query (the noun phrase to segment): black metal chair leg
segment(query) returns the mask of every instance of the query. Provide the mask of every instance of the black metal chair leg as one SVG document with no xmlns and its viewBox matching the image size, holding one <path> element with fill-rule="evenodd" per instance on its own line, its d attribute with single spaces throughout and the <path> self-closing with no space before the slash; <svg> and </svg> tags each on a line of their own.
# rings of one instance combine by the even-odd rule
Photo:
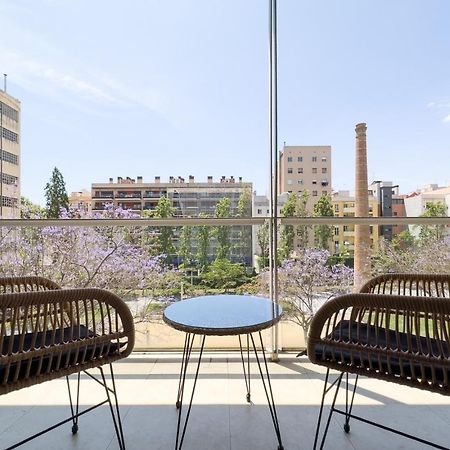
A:
<svg viewBox="0 0 450 450">
<path fill-rule="evenodd" d="M 277 414 L 272 389 L 268 367 L 261 332 L 259 332 L 259 335 L 264 364 L 265 368 L 265 372 L 267 380 L 267 386 L 264 376 L 260 360 L 258 354 L 252 333 L 250 336 L 256 359 L 268 404 L 276 434 L 278 442 L 278 450 L 283 450 L 284 448 L 282 444 L 281 435 Z"/>
<path fill-rule="evenodd" d="M 325 429 L 324 434 L 321 441 L 320 450 L 322 450 L 323 449 L 326 437 L 330 423 L 332 415 L 333 414 L 336 401 L 341 382 L 342 381 L 343 373 L 341 373 L 338 378 L 336 382 L 332 385 L 336 384 L 336 389 L 333 400 L 330 410 Z"/>
<path fill-rule="evenodd" d="M 330 370 L 328 367 L 326 374 L 323 390 L 322 398 L 319 413 L 316 429 L 315 437 L 313 446 L 313 450 L 316 450 L 317 443 L 319 434 L 322 415 L 325 397 L 328 391 L 327 386 L 329 376 L 329 372 Z"/>
<path fill-rule="evenodd" d="M 355 381 L 351 398 L 350 405 L 348 403 L 348 393 L 349 389 L 348 376 L 348 371 L 346 374 L 346 405 L 345 416 L 344 431 L 347 433 L 351 432 L 350 431 L 350 427 L 349 423 L 352 411 L 354 400 L 358 379 L 358 375 L 356 375 Z"/>
<path fill-rule="evenodd" d="M 70 405 L 72 417 L 72 434 L 76 434 L 78 431 L 79 398 L 80 386 L 80 372 L 78 372 L 77 377 L 77 388 L 76 405 L 75 410 L 73 404 L 70 385 L 68 376 L 66 376 Z"/>
<path fill-rule="evenodd" d="M 180 433 L 181 419 L 183 403 L 184 387 L 186 372 L 190 357 L 191 351 L 188 352 L 184 368 L 184 377 L 182 385 L 179 408 L 178 409 L 178 413 L 177 432 L 176 437 L 175 450 L 180 450 L 182 447 L 192 406 L 193 399 L 194 395 L 203 353 L 206 335 L 203 335 L 202 342 L 193 385 L 189 404 L 185 419 L 182 433 L 180 439 Z M 192 349 L 192 343 L 190 347 Z M 192 339 L 193 342 L 193 336 Z"/>
<path fill-rule="evenodd" d="M 110 365 L 113 388 L 112 389 L 108 387 L 104 373 L 103 368 L 99 367 L 108 402 L 115 430 L 119 445 L 120 450 L 125 450 L 125 445 L 122 426 L 117 400 L 117 396 L 115 388 L 114 374 L 111 365 Z M 111 399 L 111 392 L 114 396 L 116 405 L 115 409 L 113 406 L 113 403 Z"/>
<path fill-rule="evenodd" d="M 238 335 L 240 347 L 240 351 L 243 369 L 245 383 L 247 392 L 246 397 L 247 403 L 251 403 L 250 379 L 250 368 L 249 347 L 249 337 L 247 334 L 247 362 L 248 366 L 246 371 L 244 358 L 242 346 L 241 337 L 242 336 Z"/>
</svg>

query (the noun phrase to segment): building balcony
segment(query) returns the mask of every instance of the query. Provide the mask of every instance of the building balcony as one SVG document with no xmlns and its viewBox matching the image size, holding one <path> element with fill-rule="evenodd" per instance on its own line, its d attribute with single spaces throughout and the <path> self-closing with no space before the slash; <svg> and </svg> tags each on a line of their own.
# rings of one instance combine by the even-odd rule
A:
<svg viewBox="0 0 450 450">
<path fill-rule="evenodd" d="M 154 222 L 130 227 L 132 234 L 125 233 L 126 240 L 120 239 L 120 232 L 128 227 L 125 221 L 119 222 L 117 233 L 111 233 L 114 223 L 99 220 L 99 226 L 85 228 L 74 222 L 72 227 L 50 227 L 41 236 L 47 240 L 40 250 L 30 246 L 31 251 L 49 252 L 42 256 L 45 271 L 57 274 L 61 266 L 54 263 L 53 245 L 64 253 L 64 260 L 86 264 L 86 255 L 71 245 L 57 245 L 57 240 L 66 237 L 71 244 L 78 245 L 82 236 L 89 235 L 91 246 L 82 248 L 86 252 L 101 247 L 112 239 L 121 246 L 119 253 L 113 253 L 105 263 L 108 268 L 100 277 L 99 283 L 108 283 L 108 289 L 126 299 L 135 320 L 136 334 L 135 352 L 128 358 L 115 364 L 116 381 L 127 449 L 151 448 L 170 449 L 174 447 L 177 419 L 175 404 L 184 339 L 184 335 L 161 322 L 161 310 L 168 303 L 196 293 L 203 285 L 193 280 L 200 275 L 195 267 L 184 277 L 182 287 L 175 294 L 171 289 L 181 280 L 173 278 L 159 292 L 149 278 L 146 282 L 148 287 L 145 299 L 140 287 L 138 295 L 127 297 L 133 289 L 130 277 L 155 270 L 154 277 L 160 284 L 162 272 L 147 264 L 133 268 L 133 258 L 142 259 L 142 253 L 130 251 L 130 245 L 139 245 L 147 239 L 159 235 Z M 247 403 L 238 339 L 234 337 L 208 337 L 205 353 L 183 448 L 187 450 L 233 449 L 238 450 L 273 450 L 277 444 L 256 360 L 251 358 L 251 378 L 252 404 Z M 326 370 L 313 364 L 305 356 L 296 359 L 297 350 L 305 348 L 303 329 L 286 319 L 279 323 L 280 363 L 268 362 L 284 449 L 312 448 L 315 428 Z M 446 413 L 450 405 L 450 398 L 384 382 L 360 377 L 353 412 L 378 422 L 385 422 L 391 418 L 396 428 L 415 434 L 420 433 L 444 446 L 450 442 L 450 419 Z M 0 421 L 0 448 L 4 448 L 66 416 L 70 410 L 65 378 L 56 380 L 1 396 Z M 27 444 L 28 449 L 52 448 L 57 449 L 118 448 L 108 406 L 104 405 L 80 419 L 80 430 L 76 436 L 70 435 L 71 424 L 65 425 Z M 343 433 L 341 417 L 333 416 L 325 448 L 350 449 L 423 449 L 422 445 L 351 420 L 351 433 Z M 80 400 L 84 409 L 103 399 L 102 387 L 83 373 Z M 196 364 L 190 364 L 186 378 L 188 386 L 192 386 Z M 96 257 L 102 269 L 104 254 L 92 252 L 87 263 L 92 264 Z M 263 331 L 264 347 L 272 348 L 271 332 Z M 345 390 L 341 389 L 336 405 L 345 408 Z M 42 228 L 27 221 L 23 229 L 37 232 Z M 192 219 L 193 227 L 203 226 L 208 219 Z M 210 252 L 214 253 L 218 243 L 211 238 Z M 141 314 L 143 310 L 157 311 L 148 318 Z M 22 233 L 21 238 L 35 237 L 35 233 Z M 345 246 L 352 251 L 354 246 L 349 238 Z M 127 271 L 122 279 L 119 272 L 125 264 Z M 20 233 L 13 233 L 6 238 L 13 241 Z M 173 270 L 172 276 L 182 276 L 181 270 Z M 194 344 L 194 361 L 197 357 L 197 339 Z M 351 375 L 348 382 L 353 386 L 356 379 Z M 333 218 L 335 227 L 345 226 Z M 80 279 L 85 279 L 84 271 L 80 269 Z M 76 383 L 76 376 L 71 378 L 73 388 Z M 321 300 L 330 298 L 327 291 Z M 336 380 L 336 372 L 332 372 L 332 381 Z M 140 228 L 145 229 L 142 235 L 137 234 Z M 193 240 L 193 255 L 197 245 Z"/>
<path fill-rule="evenodd" d="M 114 197 L 114 195 L 112 194 L 99 194 L 101 195 L 96 195 L 92 196 L 93 201 L 94 200 L 99 199 L 113 199 Z"/>
</svg>

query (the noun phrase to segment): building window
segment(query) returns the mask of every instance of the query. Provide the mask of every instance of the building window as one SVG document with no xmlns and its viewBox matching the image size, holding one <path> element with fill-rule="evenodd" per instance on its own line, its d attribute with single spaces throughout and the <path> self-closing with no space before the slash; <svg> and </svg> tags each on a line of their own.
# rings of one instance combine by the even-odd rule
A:
<svg viewBox="0 0 450 450">
<path fill-rule="evenodd" d="M 298 174 L 302 174 L 303 172 L 303 168 L 298 168 L 298 172 L 297 170 Z"/>
<path fill-rule="evenodd" d="M 335 227 L 334 229 L 334 233 L 337 237 L 339 234 L 339 227 Z"/>
<path fill-rule="evenodd" d="M 349 231 L 349 226 L 348 225 L 344 225 L 343 228 L 343 230 L 344 232 Z"/>
<path fill-rule="evenodd" d="M 301 156 L 300 155 L 297 159 L 298 162 L 303 162 L 303 157 Z"/>
<path fill-rule="evenodd" d="M 327 173 L 327 168 L 323 167 L 325 168 L 322 168 L 322 172 L 323 174 Z"/>
<path fill-rule="evenodd" d="M 18 156 L 4 150 L 2 150 L 1 153 L 1 159 L 6 162 L 13 164 L 18 165 Z"/>
<path fill-rule="evenodd" d="M 312 162 L 317 162 L 317 157 L 315 156 L 312 157 Z"/>
<path fill-rule="evenodd" d="M 287 172 L 289 173 L 287 174 L 292 174 L 293 173 L 293 169 L 292 168 L 288 168 Z"/>
<path fill-rule="evenodd" d="M 0 102 L 0 109 L 3 115 L 7 117 L 16 122 L 18 122 L 18 111 L 2 102 Z"/>
<path fill-rule="evenodd" d="M 317 183 L 317 180 L 313 180 L 312 183 L 314 185 L 318 184 Z"/>
<path fill-rule="evenodd" d="M 371 226 L 373 225 L 369 226 L 370 232 L 370 234 L 373 234 L 373 226 Z"/>
<path fill-rule="evenodd" d="M 262 209 L 257 209 L 257 214 L 262 214 Z"/>
<path fill-rule="evenodd" d="M 322 195 L 324 196 L 328 195 L 328 192 L 326 191 L 322 191 Z"/>
<path fill-rule="evenodd" d="M 18 199 L 4 196 L 2 196 L 1 199 L 1 205 L 5 207 L 16 207 Z"/>
<path fill-rule="evenodd" d="M 293 184 L 293 180 L 289 179 L 288 178 L 287 183 L 288 185 L 292 185 Z"/>
<path fill-rule="evenodd" d="M 288 157 L 287 160 L 288 162 L 292 162 L 293 160 L 293 158 L 292 157 Z"/>
<path fill-rule="evenodd" d="M 346 208 L 348 208 L 348 204 L 346 203 L 344 203 L 343 207 Z"/>
<path fill-rule="evenodd" d="M 312 172 L 313 174 L 317 174 L 317 168 L 312 168 Z"/>
<path fill-rule="evenodd" d="M 328 181 L 326 180 L 322 180 L 321 185 L 324 187 L 328 186 Z"/>
<path fill-rule="evenodd" d="M 2 128 L 3 132 L 3 138 L 10 140 L 12 142 L 18 142 L 18 134 L 11 131 L 4 127 Z"/>
<path fill-rule="evenodd" d="M 312 192 L 312 196 L 318 196 L 318 191 L 314 190 Z"/>
<path fill-rule="evenodd" d="M 326 157 L 322 157 L 321 160 L 322 162 L 326 162 L 327 160 L 327 158 Z"/>
<path fill-rule="evenodd" d="M 337 204 L 335 204 L 334 207 L 335 212 L 339 212 L 339 205 Z"/>
<path fill-rule="evenodd" d="M 299 181 L 298 179 L 298 184 L 301 185 L 303 185 L 303 181 L 301 178 Z"/>
<path fill-rule="evenodd" d="M 2 182 L 3 184 L 12 185 L 17 185 L 18 183 L 18 177 L 7 174 L 6 173 L 2 173 L 2 178 L 1 176 Z"/>
</svg>

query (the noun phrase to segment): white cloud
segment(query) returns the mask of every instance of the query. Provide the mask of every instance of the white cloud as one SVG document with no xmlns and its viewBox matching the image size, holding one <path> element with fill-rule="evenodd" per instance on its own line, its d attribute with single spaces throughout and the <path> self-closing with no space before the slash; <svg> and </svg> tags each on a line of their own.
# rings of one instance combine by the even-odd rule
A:
<svg viewBox="0 0 450 450">
<path fill-rule="evenodd" d="M 443 120 L 444 123 L 450 123 L 450 115 L 447 115 Z"/>
<path fill-rule="evenodd" d="M 103 87 L 87 81 L 75 75 L 65 72 L 54 66 L 32 60 L 14 52 L 2 52 L 5 60 L 5 65 L 23 87 L 27 88 L 29 84 L 33 85 L 37 82 L 41 82 L 48 83 L 54 87 L 70 92 L 92 101 L 109 104 L 118 101 L 111 93 L 106 91 Z"/>
<path fill-rule="evenodd" d="M 436 102 L 434 101 L 430 102 L 427 105 L 428 108 L 432 108 L 445 109 L 450 108 L 450 102 L 446 101 L 438 101 Z"/>
</svg>

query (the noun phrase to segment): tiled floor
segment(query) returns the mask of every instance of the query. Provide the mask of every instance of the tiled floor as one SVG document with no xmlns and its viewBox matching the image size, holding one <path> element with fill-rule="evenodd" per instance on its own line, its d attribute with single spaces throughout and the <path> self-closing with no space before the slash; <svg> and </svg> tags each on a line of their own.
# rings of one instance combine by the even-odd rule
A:
<svg viewBox="0 0 450 450">
<path fill-rule="evenodd" d="M 246 403 L 242 366 L 239 353 L 205 353 L 183 449 L 188 450 L 275 450 L 278 445 L 255 361 L 252 365 L 252 405 Z M 114 365 L 127 449 L 174 449 L 177 417 L 175 404 L 181 354 L 175 353 L 137 354 Z M 444 446 L 450 446 L 450 398 L 374 380 L 361 379 L 355 400 L 354 413 L 400 428 L 406 432 L 419 434 L 426 439 L 432 439 Z M 306 357 L 296 359 L 294 354 L 282 354 L 280 364 L 269 363 L 284 449 L 311 449 L 325 372 L 322 368 L 311 364 Z M 0 397 L 0 448 L 4 448 L 34 432 L 67 416 L 69 411 L 66 380 L 60 379 Z M 22 448 L 39 449 L 118 449 L 108 407 L 104 406 L 80 418 L 80 431 L 73 437 L 69 425 L 65 425 L 27 444 Z M 355 421 L 351 422 L 351 432 L 347 436 L 342 429 L 342 417 L 335 415 L 331 423 L 325 447 L 329 449 L 422 449 L 424 445 Z M 103 388 L 84 375 L 82 379 L 81 402 L 84 407 L 104 398 Z M 337 403 L 341 405 L 345 402 L 343 389 Z M 192 384 L 194 367 L 190 367 L 188 378 Z"/>
</svg>

